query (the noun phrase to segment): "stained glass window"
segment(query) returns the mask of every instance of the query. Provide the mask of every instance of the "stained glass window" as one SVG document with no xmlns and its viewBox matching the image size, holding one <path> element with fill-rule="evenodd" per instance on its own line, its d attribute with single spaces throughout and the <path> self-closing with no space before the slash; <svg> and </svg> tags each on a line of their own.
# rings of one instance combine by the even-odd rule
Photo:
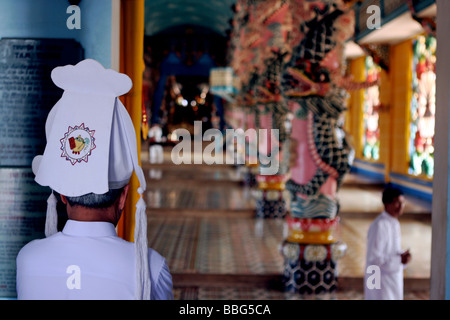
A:
<svg viewBox="0 0 450 320">
<path fill-rule="evenodd" d="M 363 122 L 364 120 L 363 143 L 363 157 L 369 160 L 378 160 L 379 158 L 380 143 L 379 120 L 379 113 L 378 111 L 380 106 L 379 95 L 379 86 L 377 85 L 369 88 L 364 91 Z M 367 56 L 365 60 L 365 67 L 366 81 L 370 82 L 375 81 L 378 77 L 380 72 L 380 68 L 373 60 L 371 56 Z"/>
<path fill-rule="evenodd" d="M 410 156 L 409 173 L 416 175 L 425 175 L 430 178 L 434 175 L 434 145 L 435 123 L 436 82 L 436 39 L 431 36 L 420 36 L 413 42 L 413 66 L 412 89 L 413 91 L 411 104 L 410 143 Z"/>
</svg>

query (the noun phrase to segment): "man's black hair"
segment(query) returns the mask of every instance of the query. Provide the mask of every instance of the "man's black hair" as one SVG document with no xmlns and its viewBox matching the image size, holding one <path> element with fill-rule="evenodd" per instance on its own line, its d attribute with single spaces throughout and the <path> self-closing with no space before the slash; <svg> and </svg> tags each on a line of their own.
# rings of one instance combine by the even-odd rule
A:
<svg viewBox="0 0 450 320">
<path fill-rule="evenodd" d="M 382 200 L 383 204 L 388 204 L 393 202 L 395 198 L 400 197 L 398 196 L 403 195 L 403 191 L 400 188 L 392 186 L 393 185 L 387 185 L 383 191 L 382 196 Z"/>
<path fill-rule="evenodd" d="M 91 193 L 84 195 L 76 197 L 66 197 L 67 200 L 70 206 L 81 206 L 93 209 L 100 209 L 107 208 L 113 205 L 120 196 L 124 188 L 119 189 L 111 189 L 104 194 L 97 194 Z"/>
</svg>

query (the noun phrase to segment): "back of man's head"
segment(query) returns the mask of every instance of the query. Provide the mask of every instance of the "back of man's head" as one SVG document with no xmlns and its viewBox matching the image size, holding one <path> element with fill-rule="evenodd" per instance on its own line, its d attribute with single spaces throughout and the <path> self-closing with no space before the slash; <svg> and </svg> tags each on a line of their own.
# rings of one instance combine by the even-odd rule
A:
<svg viewBox="0 0 450 320">
<path fill-rule="evenodd" d="M 400 189 L 391 185 L 389 185 L 384 188 L 382 195 L 382 200 L 383 204 L 388 204 L 393 202 L 395 198 L 399 197 L 399 196 L 403 195 L 403 191 Z"/>
<path fill-rule="evenodd" d="M 80 206 L 92 209 L 102 209 L 111 207 L 117 200 L 120 196 L 124 189 L 123 187 L 119 189 L 111 189 L 107 192 L 103 194 L 88 193 L 88 194 L 76 197 L 66 197 L 67 200 L 70 206 Z"/>
</svg>

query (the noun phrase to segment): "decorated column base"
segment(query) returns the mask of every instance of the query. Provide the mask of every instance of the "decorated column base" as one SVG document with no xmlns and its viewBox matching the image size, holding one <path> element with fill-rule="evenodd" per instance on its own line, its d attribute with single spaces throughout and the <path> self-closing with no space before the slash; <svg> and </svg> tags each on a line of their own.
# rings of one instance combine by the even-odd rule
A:
<svg viewBox="0 0 450 320">
<path fill-rule="evenodd" d="M 259 190 L 256 194 L 256 218 L 284 218 L 287 213 L 287 202 L 285 198 L 285 192 L 278 190 Z"/>
<path fill-rule="evenodd" d="M 290 196 L 289 192 L 285 190 L 285 186 L 282 175 L 275 175 L 271 176 L 257 175 L 256 180 L 258 184 L 258 189 L 255 193 L 256 215 L 257 218 L 284 218 L 287 213 L 287 203 Z"/>
<path fill-rule="evenodd" d="M 347 247 L 345 243 L 337 242 L 330 244 L 303 244 L 287 241 L 282 244 L 282 253 L 285 259 L 283 277 L 283 283 L 285 291 L 307 295 L 319 295 L 334 292 L 337 288 L 337 260 L 344 255 Z"/>
<path fill-rule="evenodd" d="M 255 187 L 257 184 L 256 177 L 259 172 L 259 166 L 257 165 L 251 165 L 247 164 L 246 166 L 245 164 L 243 175 L 243 182 L 244 186 L 251 187 Z"/>
</svg>

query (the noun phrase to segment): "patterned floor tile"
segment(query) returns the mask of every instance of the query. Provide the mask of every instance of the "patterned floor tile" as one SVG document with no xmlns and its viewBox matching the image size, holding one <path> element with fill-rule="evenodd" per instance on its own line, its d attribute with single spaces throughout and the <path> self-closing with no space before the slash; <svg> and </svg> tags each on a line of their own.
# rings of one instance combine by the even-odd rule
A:
<svg viewBox="0 0 450 320">
<path fill-rule="evenodd" d="M 256 288 L 236 288 L 230 287 L 226 288 L 220 287 L 183 287 L 183 288 L 174 288 L 174 299 L 177 300 L 254 300 L 258 301 L 267 300 L 363 300 L 364 298 L 363 292 L 355 290 L 337 291 L 337 292 L 318 295 L 303 295 L 275 290 Z M 429 291 L 412 291 L 405 293 L 404 300 L 429 300 Z"/>
</svg>

